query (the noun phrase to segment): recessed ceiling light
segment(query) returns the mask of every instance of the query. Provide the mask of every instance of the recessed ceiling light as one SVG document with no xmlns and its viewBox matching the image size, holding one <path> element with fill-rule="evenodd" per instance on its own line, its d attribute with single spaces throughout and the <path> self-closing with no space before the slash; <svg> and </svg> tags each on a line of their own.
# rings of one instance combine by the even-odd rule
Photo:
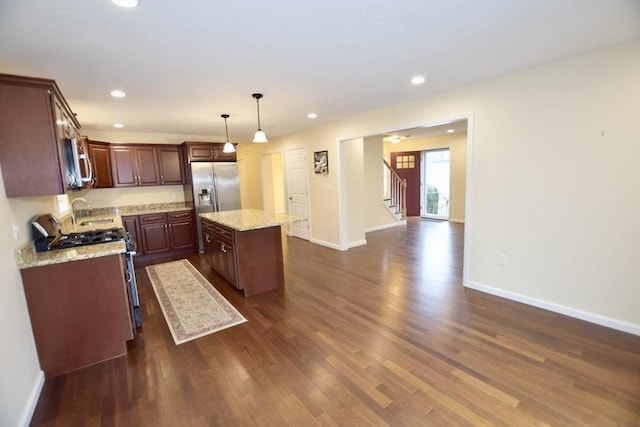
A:
<svg viewBox="0 0 640 427">
<path fill-rule="evenodd" d="M 426 81 L 425 77 L 421 76 L 416 76 L 411 79 L 411 84 L 415 85 L 419 85 L 424 83 Z"/>
<path fill-rule="evenodd" d="M 123 91 L 119 90 L 114 90 L 110 92 L 111 97 L 122 98 L 126 96 L 126 93 Z"/>
<path fill-rule="evenodd" d="M 125 126 L 121 123 L 116 123 L 112 125 L 114 126 L 112 127 L 117 128 L 122 128 Z"/>
<path fill-rule="evenodd" d="M 311 119 L 317 118 L 317 114 L 312 112 L 313 113 L 310 113 L 306 116 Z"/>
<path fill-rule="evenodd" d="M 453 133 L 456 131 L 453 129 L 449 129 L 448 128 L 447 133 Z"/>
<path fill-rule="evenodd" d="M 400 142 L 401 140 L 402 139 L 398 136 L 392 136 L 390 139 L 390 141 L 394 144 L 396 144 Z"/>
<path fill-rule="evenodd" d="M 121 7 L 132 8 L 138 6 L 139 2 L 138 0 L 111 0 L 112 2 L 113 3 Z"/>
</svg>

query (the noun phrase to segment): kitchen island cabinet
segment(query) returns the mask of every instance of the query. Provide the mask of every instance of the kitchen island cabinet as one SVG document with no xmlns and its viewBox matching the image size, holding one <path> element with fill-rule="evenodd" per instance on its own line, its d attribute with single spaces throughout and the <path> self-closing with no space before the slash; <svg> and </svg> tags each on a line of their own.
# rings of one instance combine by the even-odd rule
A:
<svg viewBox="0 0 640 427">
<path fill-rule="evenodd" d="M 246 297 L 284 287 L 285 283 L 282 248 L 282 236 L 281 225 L 290 223 L 303 219 L 297 217 L 283 214 L 273 215 L 260 210 L 246 209 L 201 214 L 205 260 L 212 269 Z"/>
<path fill-rule="evenodd" d="M 112 255 L 22 269 L 21 274 L 33 332 L 41 367 L 47 378 L 127 354 L 126 342 L 135 337 L 129 291 L 124 272 L 125 267 L 122 253 Z"/>
</svg>

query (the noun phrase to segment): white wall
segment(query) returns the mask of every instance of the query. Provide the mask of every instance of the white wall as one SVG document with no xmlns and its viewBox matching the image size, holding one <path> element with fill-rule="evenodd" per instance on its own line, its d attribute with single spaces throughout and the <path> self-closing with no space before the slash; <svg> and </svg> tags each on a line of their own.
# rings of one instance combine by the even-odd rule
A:
<svg viewBox="0 0 640 427">
<path fill-rule="evenodd" d="M 384 197 L 383 141 L 382 136 L 378 135 L 364 138 L 364 175 L 365 177 L 363 190 L 365 199 L 364 203 L 366 211 L 365 220 L 365 231 L 381 229 L 397 225 L 397 219 L 383 203 Z"/>
<path fill-rule="evenodd" d="M 366 243 L 365 234 L 366 213 L 365 204 L 366 199 L 364 189 L 364 140 L 362 137 L 342 142 L 340 147 L 341 153 L 341 161 L 339 166 L 341 169 L 341 178 L 344 188 L 342 204 L 344 208 L 345 219 L 347 224 L 346 231 L 346 241 L 341 241 L 341 246 L 352 247 L 358 246 Z"/>
<path fill-rule="evenodd" d="M 15 216 L 9 201 L 5 196 L 3 177 L 0 173 L 0 225 L 0 238 L 3 243 L 0 247 L 0 309 L 0 342 L 2 346 L 0 353 L 0 426 L 15 426 L 26 425 L 35 407 L 40 390 L 44 381 L 44 377 L 39 364 L 26 303 L 20 272 L 15 263 L 14 250 L 30 239 L 26 232 L 26 227 L 22 225 L 23 219 Z M 54 197 L 43 197 L 27 199 L 18 209 L 24 217 L 30 217 L 42 211 L 51 212 L 54 207 Z M 19 226 L 20 239 L 16 241 L 13 234 L 13 223 Z"/>
<path fill-rule="evenodd" d="M 592 53 L 438 94 L 425 99 L 384 109 L 276 139 L 271 144 L 283 146 L 307 144 L 310 152 L 328 148 L 331 167 L 340 141 L 452 118 L 470 115 L 471 163 L 467 165 L 470 181 L 466 220 L 466 285 L 614 327 L 640 334 L 639 285 L 640 195 L 640 128 L 637 117 L 640 106 L 640 40 L 617 47 Z M 312 238 L 340 245 L 339 205 L 341 184 L 332 173 L 320 182 L 310 177 Z M 499 254 L 508 255 L 508 267 L 498 265 Z M 323 222 L 330 225 L 326 228 L 316 226 Z"/>
</svg>

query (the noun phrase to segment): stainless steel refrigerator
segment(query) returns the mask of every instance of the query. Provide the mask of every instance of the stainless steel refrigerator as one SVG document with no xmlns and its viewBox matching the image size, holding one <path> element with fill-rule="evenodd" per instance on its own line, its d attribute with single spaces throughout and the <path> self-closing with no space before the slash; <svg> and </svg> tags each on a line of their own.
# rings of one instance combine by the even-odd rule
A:
<svg viewBox="0 0 640 427">
<path fill-rule="evenodd" d="M 192 191 L 193 201 L 196 212 L 197 232 L 200 252 L 203 252 L 202 229 L 199 214 L 202 213 L 241 209 L 238 167 L 236 162 L 191 162 L 192 177 Z"/>
</svg>

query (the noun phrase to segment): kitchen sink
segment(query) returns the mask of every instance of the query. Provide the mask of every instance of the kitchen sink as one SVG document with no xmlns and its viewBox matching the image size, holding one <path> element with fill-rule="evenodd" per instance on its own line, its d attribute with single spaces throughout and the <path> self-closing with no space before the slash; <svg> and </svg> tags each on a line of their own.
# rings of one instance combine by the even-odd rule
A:
<svg viewBox="0 0 640 427">
<path fill-rule="evenodd" d="M 100 224 L 113 223 L 113 218 L 106 218 L 104 219 L 96 219 L 84 221 L 79 224 L 81 226 L 86 226 Z"/>
</svg>

